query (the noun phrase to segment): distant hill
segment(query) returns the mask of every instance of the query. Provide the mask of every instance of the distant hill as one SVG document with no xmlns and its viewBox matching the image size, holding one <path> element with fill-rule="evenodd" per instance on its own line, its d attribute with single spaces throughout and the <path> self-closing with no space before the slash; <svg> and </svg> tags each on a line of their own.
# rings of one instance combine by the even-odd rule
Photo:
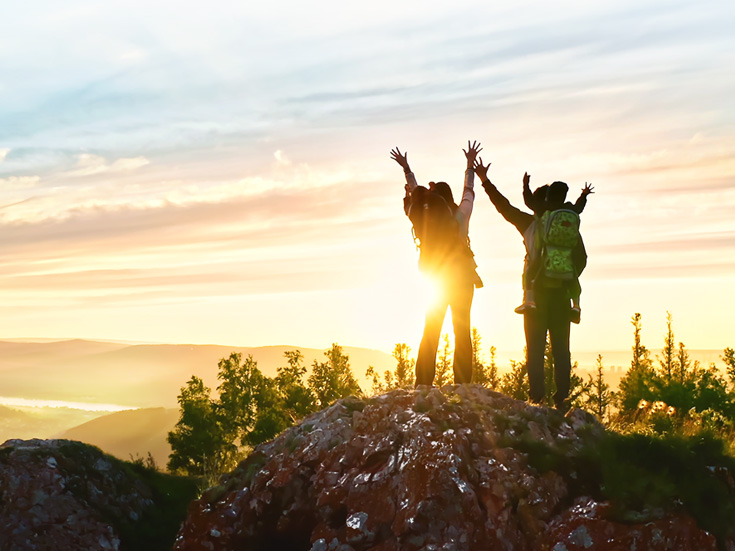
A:
<svg viewBox="0 0 735 551">
<path fill-rule="evenodd" d="M 20 342 L 0 341 L 0 396 L 34 399 L 117 404 L 132 408 L 177 407 L 176 398 L 180 389 L 193 374 L 202 378 L 208 386 L 215 388 L 218 361 L 234 352 L 253 356 L 264 373 L 272 377 L 279 366 L 285 365 L 284 352 L 299 348 L 305 357 L 305 364 L 310 367 L 315 360 L 324 361 L 324 350 L 291 346 L 246 347 L 207 345 L 135 344 L 93 341 L 76 339 L 50 342 Z M 363 388 L 369 388 L 364 372 L 371 364 L 380 373 L 396 365 L 391 355 L 382 351 L 353 347 L 344 347 L 354 372 Z M 631 351 L 601 351 L 611 385 L 616 383 L 629 366 Z M 691 357 L 705 365 L 714 362 L 720 364 L 721 350 L 691 350 Z M 578 362 L 581 370 L 594 369 L 597 352 L 573 352 L 573 360 Z M 502 372 L 509 364 L 509 359 L 523 360 L 523 352 L 498 350 L 497 363 Z M 654 359 L 658 351 L 652 351 Z"/>
<path fill-rule="evenodd" d="M 103 451 L 124 460 L 137 457 L 145 458 L 150 452 L 161 469 L 165 469 L 171 449 L 166 439 L 167 434 L 174 428 L 179 416 L 178 409 L 154 408 L 146 408 L 135 410 L 127 410 L 102 416 L 63 432 L 58 437 L 64 439 L 76 440 L 97 446 Z"/>
<path fill-rule="evenodd" d="M 216 374 L 218 361 L 234 352 L 253 356 L 264 374 L 274 376 L 279 366 L 285 365 L 284 351 L 298 349 L 304 354 L 306 366 L 311 366 L 314 360 L 324 361 L 324 350 L 291 346 L 241 347 L 214 345 L 184 345 L 150 344 L 135 345 L 81 340 L 55 342 L 27 343 L 0 341 L 0 396 L 20 397 L 34 399 L 117 404 L 132 407 L 177 407 L 176 398 L 181 388 L 193 374 L 199 376 L 212 388 L 217 386 Z M 352 347 L 344 347 L 355 375 L 363 382 L 366 369 L 372 364 L 379 372 L 393 368 L 395 362 L 391 355 L 381 351 Z"/>
<path fill-rule="evenodd" d="M 0 405 L 0 444 L 9 439 L 49 438 L 60 432 L 90 420 L 102 414 L 101 413 L 76 409 L 57 407 L 23 407 L 13 408 Z"/>
</svg>

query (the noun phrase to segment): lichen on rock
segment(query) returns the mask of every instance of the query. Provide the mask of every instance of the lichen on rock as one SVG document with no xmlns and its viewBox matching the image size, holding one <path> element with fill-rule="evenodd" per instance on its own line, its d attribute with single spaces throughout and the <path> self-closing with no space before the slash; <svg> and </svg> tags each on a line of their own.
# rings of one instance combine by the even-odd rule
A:
<svg viewBox="0 0 735 551">
<path fill-rule="evenodd" d="M 365 400 L 350 398 L 312 415 L 271 442 L 258 446 L 247 459 L 192 505 L 174 546 L 177 551 L 256 549 L 262 551 L 287 549 L 297 551 L 540 550 L 623 549 L 617 542 L 635 543 L 637 549 L 672 549 L 661 546 L 676 541 L 676 549 L 717 550 L 717 540 L 680 511 L 638 524 L 623 523 L 609 515 L 610 506 L 589 490 L 583 461 L 572 460 L 606 436 L 606 431 L 592 416 L 576 409 L 563 417 L 559 412 L 521 402 L 474 384 L 412 390 L 397 390 Z"/>
</svg>

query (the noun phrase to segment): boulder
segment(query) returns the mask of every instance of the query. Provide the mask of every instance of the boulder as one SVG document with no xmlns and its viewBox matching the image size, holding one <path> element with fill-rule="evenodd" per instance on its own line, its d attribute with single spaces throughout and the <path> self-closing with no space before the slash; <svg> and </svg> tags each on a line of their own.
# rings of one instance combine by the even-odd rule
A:
<svg viewBox="0 0 735 551">
<path fill-rule="evenodd" d="M 698 527 L 692 518 L 678 511 L 627 523 L 615 519 L 607 502 L 586 494 L 585 473 L 577 470 L 574 462 L 560 462 L 559 458 L 571 457 L 605 436 L 605 429 L 590 415 L 576 409 L 564 416 L 557 411 L 530 405 L 476 385 L 394 391 L 369 399 L 347 398 L 309 417 L 274 440 L 257 447 L 247 459 L 191 505 L 173 548 L 178 551 L 292 550 L 297 551 L 422 551 L 526 550 L 571 551 L 586 549 L 717 550 L 716 538 Z"/>
</svg>

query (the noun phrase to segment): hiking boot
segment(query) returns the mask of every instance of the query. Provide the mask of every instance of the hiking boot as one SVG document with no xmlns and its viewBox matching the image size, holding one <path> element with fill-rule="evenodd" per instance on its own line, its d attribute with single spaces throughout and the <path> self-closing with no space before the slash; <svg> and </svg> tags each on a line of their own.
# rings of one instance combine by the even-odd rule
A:
<svg viewBox="0 0 735 551">
<path fill-rule="evenodd" d="M 533 311 L 537 308 L 534 302 L 525 302 L 513 310 L 515 311 L 515 313 L 521 314 L 525 314 Z"/>
<path fill-rule="evenodd" d="M 571 406 L 568 399 L 565 399 L 560 402 L 559 401 L 555 401 L 555 409 L 564 415 L 570 410 Z"/>
<path fill-rule="evenodd" d="M 572 323 L 579 324 L 581 320 L 581 309 L 578 307 L 572 307 L 570 311 L 570 320 Z"/>
</svg>

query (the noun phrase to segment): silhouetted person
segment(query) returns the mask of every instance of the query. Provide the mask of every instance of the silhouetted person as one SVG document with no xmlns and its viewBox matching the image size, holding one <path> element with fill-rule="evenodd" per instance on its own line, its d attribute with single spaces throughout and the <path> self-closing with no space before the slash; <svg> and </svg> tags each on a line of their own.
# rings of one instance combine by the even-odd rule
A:
<svg viewBox="0 0 735 551">
<path fill-rule="evenodd" d="M 537 221 L 526 231 L 534 235 L 524 235 L 527 251 L 524 267 L 523 280 L 523 303 L 515 309 L 516 313 L 523 314 L 536 308 L 533 287 L 533 282 L 542 267 L 541 248 L 537 244 L 541 239 L 540 235 L 548 218 L 547 212 L 562 209 L 571 211 L 579 215 L 585 208 L 588 194 L 594 193 L 591 185 L 586 184 L 577 200 L 574 204 L 565 201 L 568 188 L 567 184 L 559 181 L 538 188 L 532 193 L 530 189 L 530 177 L 526 172 L 523 179 L 523 196 L 525 204 L 533 211 Z M 579 274 L 575 274 L 573 278 L 565 283 L 569 295 L 572 300 L 571 315 L 571 322 L 579 323 L 581 315 L 580 299 L 581 293 L 581 286 L 578 278 Z M 540 218 L 545 217 L 542 224 Z M 541 228 L 537 227 L 541 222 Z"/>
<path fill-rule="evenodd" d="M 568 406 L 567 402 L 571 369 L 570 350 L 570 299 L 565 288 L 541 273 L 535 279 L 533 285 L 537 307 L 524 315 L 524 329 L 526 341 L 530 399 L 534 402 L 541 403 L 545 397 L 544 358 L 546 335 L 549 335 L 554 363 L 554 379 L 556 386 L 554 401 L 556 408 L 565 411 Z M 475 171 L 491 201 L 500 214 L 518 230 L 525 239 L 536 219 L 534 215 L 524 212 L 513 206 L 497 189 L 486 176 L 489 165 L 484 165 L 480 158 L 475 165 Z"/>
<path fill-rule="evenodd" d="M 455 340 L 455 347 L 453 367 L 455 383 L 470 383 L 472 376 L 472 357 L 470 312 L 475 288 L 482 286 L 468 241 L 469 222 L 474 202 L 474 175 L 473 166 L 481 144 L 468 142 L 468 149 L 464 151 L 467 161 L 462 197 L 459 205 L 455 204 L 450 186 L 444 182 L 430 182 L 428 189 L 418 185 L 407 160 L 407 154 L 402 154 L 398 148 L 391 151 L 391 157 L 403 168 L 406 179 L 404 209 L 414 225 L 414 231 L 421 242 L 420 246 L 419 269 L 437 284 L 438 298 L 427 309 L 424 330 L 416 361 L 416 385 L 432 385 L 434 379 L 436 357 L 441 331 L 447 308 L 451 308 Z"/>
</svg>

